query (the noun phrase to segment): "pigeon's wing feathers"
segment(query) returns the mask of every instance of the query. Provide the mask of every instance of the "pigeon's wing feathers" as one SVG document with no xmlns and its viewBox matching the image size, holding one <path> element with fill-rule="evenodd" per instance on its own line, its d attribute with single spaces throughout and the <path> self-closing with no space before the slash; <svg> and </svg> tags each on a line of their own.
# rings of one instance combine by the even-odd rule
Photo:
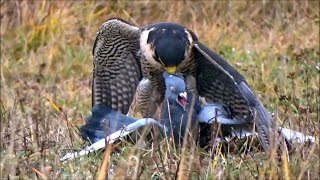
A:
<svg viewBox="0 0 320 180">
<path fill-rule="evenodd" d="M 125 115 L 119 112 L 113 110 L 109 107 L 102 105 L 95 105 L 92 110 L 92 114 L 86 117 L 86 124 L 80 127 L 80 132 L 82 137 L 87 140 L 88 139 L 93 143 L 107 136 L 108 135 L 113 133 L 124 127 L 128 126 L 129 124 L 133 123 L 137 120 L 133 118 Z"/>
<path fill-rule="evenodd" d="M 77 157 L 85 155 L 98 150 L 104 148 L 106 144 L 105 145 L 106 142 L 111 143 L 115 142 L 117 140 L 122 137 L 126 136 L 132 132 L 142 127 L 144 127 L 148 125 L 153 125 L 159 129 L 162 134 L 163 134 L 163 126 L 157 121 L 153 119 L 149 118 L 144 118 L 136 121 L 132 123 L 127 126 L 122 128 L 115 132 L 104 137 L 100 139 L 96 139 L 96 141 L 91 145 L 80 151 L 81 152 L 68 153 L 63 157 L 59 160 L 64 161 L 69 160 Z"/>
</svg>

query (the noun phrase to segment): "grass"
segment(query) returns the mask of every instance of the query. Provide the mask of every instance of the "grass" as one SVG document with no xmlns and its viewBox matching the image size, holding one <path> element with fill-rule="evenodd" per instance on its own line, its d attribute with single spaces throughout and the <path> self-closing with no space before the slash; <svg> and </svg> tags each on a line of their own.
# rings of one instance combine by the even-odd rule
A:
<svg viewBox="0 0 320 180">
<path fill-rule="evenodd" d="M 246 77 L 253 90 L 270 112 L 274 114 L 279 125 L 318 137 L 319 131 L 320 104 L 319 77 L 320 68 L 319 55 L 319 1 L 164 1 L 160 2 L 152 1 L 22 1 L 15 0 L 9 1 L 1 0 L 1 155 L 0 178 L 18 179 L 76 179 L 100 177 L 104 176 L 100 169 L 104 158 L 109 160 L 103 164 L 109 167 L 107 177 L 114 179 L 132 178 L 153 179 L 266 179 L 318 179 L 320 175 L 319 170 L 319 138 L 314 145 L 296 145 L 296 151 L 289 156 L 290 161 L 277 162 L 272 156 L 268 157 L 265 153 L 239 152 L 231 148 L 222 154 L 223 147 L 218 145 L 209 152 L 196 147 L 185 149 L 184 153 L 172 147 L 170 142 L 161 141 L 159 145 L 153 144 L 153 148 L 142 150 L 124 140 L 114 144 L 109 155 L 103 158 L 103 151 L 65 163 L 58 161 L 68 150 L 79 149 L 84 145 L 84 141 L 79 137 L 76 128 L 84 123 L 83 119 L 91 110 L 91 89 L 92 57 L 91 53 L 95 34 L 104 21 L 111 17 L 121 17 L 139 26 L 162 21 L 173 21 L 184 25 L 195 32 L 200 40 L 209 47 L 223 56 Z"/>
</svg>

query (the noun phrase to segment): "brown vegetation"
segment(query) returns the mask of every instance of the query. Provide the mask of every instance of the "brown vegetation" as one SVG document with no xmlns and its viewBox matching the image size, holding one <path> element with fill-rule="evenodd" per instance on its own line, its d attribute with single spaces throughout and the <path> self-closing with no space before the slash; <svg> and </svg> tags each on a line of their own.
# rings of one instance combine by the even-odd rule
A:
<svg viewBox="0 0 320 180">
<path fill-rule="evenodd" d="M 92 154 L 63 164 L 59 160 L 68 150 L 80 149 L 84 142 L 79 136 L 76 128 L 83 123 L 83 119 L 91 110 L 91 89 L 90 84 L 92 69 L 92 58 L 91 53 L 95 34 L 104 21 L 111 17 L 120 17 L 140 26 L 161 21 L 173 21 L 184 25 L 195 32 L 203 43 L 223 56 L 245 76 L 252 88 L 268 110 L 274 113 L 279 125 L 316 136 L 320 133 L 319 126 L 319 76 L 320 70 L 319 53 L 319 1 L 160 1 L 38 1 L 2 0 L 1 5 L 1 156 L 0 178 L 32 178 L 75 179 L 96 177 L 103 158 L 103 153 Z M 221 146 L 215 147 L 211 153 L 197 148 L 188 149 L 183 153 L 188 155 L 182 157 L 180 151 L 172 148 L 170 143 L 161 142 L 159 147 L 143 150 L 128 142 L 121 141 L 113 145 L 108 165 L 110 178 L 119 179 L 134 177 L 143 178 L 158 177 L 162 179 L 172 179 L 182 175 L 186 178 L 215 179 L 225 178 L 232 179 L 296 179 L 319 179 L 319 138 L 316 143 L 310 146 L 296 145 L 296 152 L 291 155 L 289 162 L 278 163 L 274 157 L 265 157 L 263 152 L 258 154 L 233 152 L 222 153 Z M 182 158 L 184 163 L 178 167 Z"/>
</svg>

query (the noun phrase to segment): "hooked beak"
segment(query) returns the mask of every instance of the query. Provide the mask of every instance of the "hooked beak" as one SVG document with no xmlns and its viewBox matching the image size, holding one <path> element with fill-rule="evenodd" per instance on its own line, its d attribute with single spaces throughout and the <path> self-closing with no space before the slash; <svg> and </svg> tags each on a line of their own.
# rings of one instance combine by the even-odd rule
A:
<svg viewBox="0 0 320 180">
<path fill-rule="evenodd" d="M 168 73 L 171 74 L 175 74 L 176 72 L 176 66 L 170 66 L 165 68 Z"/>
</svg>

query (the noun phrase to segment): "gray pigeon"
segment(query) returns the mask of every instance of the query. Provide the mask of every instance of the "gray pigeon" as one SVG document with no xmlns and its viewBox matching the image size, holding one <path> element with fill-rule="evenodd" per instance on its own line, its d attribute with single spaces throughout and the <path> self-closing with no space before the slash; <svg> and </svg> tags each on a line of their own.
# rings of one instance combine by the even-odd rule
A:
<svg viewBox="0 0 320 180">
<path fill-rule="evenodd" d="M 93 144 L 79 152 L 71 153 L 66 154 L 61 160 L 71 159 L 78 156 L 84 155 L 105 147 L 105 142 L 112 143 L 122 137 L 124 137 L 140 128 L 151 124 L 158 128 L 163 135 L 167 134 L 170 138 L 173 134 L 174 143 L 181 144 L 186 130 L 191 132 L 195 129 L 188 128 L 188 114 L 190 111 L 194 111 L 190 119 L 190 123 L 189 127 L 196 128 L 198 123 L 199 123 L 202 130 L 210 134 L 212 133 L 211 126 L 212 123 L 218 123 L 221 127 L 221 132 L 217 138 L 217 142 L 228 142 L 232 137 L 243 138 L 254 135 L 258 135 L 253 131 L 253 124 L 243 120 L 236 119 L 232 117 L 229 108 L 223 104 L 211 102 L 209 103 L 201 103 L 198 96 L 193 107 L 190 101 L 191 101 L 192 97 L 191 93 L 186 93 L 186 88 L 183 80 L 181 76 L 169 75 L 164 72 L 164 76 L 167 87 L 163 109 L 161 116 L 160 121 L 150 118 L 135 119 L 113 110 L 109 107 L 102 105 L 96 105 L 93 107 L 92 114 L 86 118 L 86 124 L 80 128 L 81 135 L 86 139 L 89 139 Z M 302 143 L 309 141 L 313 142 L 315 141 L 314 137 L 310 136 L 284 128 L 279 129 L 287 140 Z M 206 146 L 210 140 L 208 135 L 200 132 L 200 134 L 198 138 L 200 146 Z"/>
</svg>

